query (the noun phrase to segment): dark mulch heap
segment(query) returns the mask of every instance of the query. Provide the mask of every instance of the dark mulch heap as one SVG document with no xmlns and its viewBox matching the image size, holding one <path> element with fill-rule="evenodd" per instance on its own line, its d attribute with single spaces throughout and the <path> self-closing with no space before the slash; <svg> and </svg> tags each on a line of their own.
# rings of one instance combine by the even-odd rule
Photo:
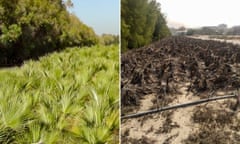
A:
<svg viewBox="0 0 240 144">
<path fill-rule="evenodd" d="M 185 37 L 169 37 L 151 45 L 124 53 L 121 59 L 121 88 L 122 92 L 121 99 L 121 104 L 123 109 L 122 114 L 124 114 L 127 107 L 139 105 L 139 99 L 145 95 L 150 94 L 156 94 L 159 100 L 171 102 L 170 94 L 178 93 L 177 83 L 189 82 L 188 90 L 195 94 L 204 93 L 220 90 L 234 90 L 240 87 L 240 78 L 238 72 L 240 69 L 235 63 L 240 63 L 240 47 L 237 45 L 215 41 L 194 39 Z"/>
</svg>

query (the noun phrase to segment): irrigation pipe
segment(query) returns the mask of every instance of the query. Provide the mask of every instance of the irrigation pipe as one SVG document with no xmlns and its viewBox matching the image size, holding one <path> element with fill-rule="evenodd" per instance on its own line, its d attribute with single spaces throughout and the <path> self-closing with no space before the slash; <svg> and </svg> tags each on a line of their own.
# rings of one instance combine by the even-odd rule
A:
<svg viewBox="0 0 240 144">
<path fill-rule="evenodd" d="M 125 119 L 132 118 L 140 117 L 146 115 L 160 112 L 173 109 L 182 108 L 184 107 L 196 105 L 204 103 L 211 101 L 220 100 L 222 99 L 235 98 L 238 96 L 236 95 L 226 95 L 224 96 L 215 96 L 210 98 L 202 99 L 201 99 L 197 101 L 181 104 L 176 105 L 172 106 L 163 107 L 159 109 L 156 109 L 142 112 L 128 115 L 124 116 L 121 116 L 121 119 Z"/>
</svg>

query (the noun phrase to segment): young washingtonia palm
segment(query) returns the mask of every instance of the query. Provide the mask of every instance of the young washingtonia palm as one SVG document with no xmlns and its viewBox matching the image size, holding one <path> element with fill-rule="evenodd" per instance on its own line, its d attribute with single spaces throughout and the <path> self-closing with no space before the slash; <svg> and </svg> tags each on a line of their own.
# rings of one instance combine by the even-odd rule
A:
<svg viewBox="0 0 240 144">
<path fill-rule="evenodd" d="M 0 93 L 0 129 L 1 127 L 0 134 L 0 142 L 3 143 L 7 140 L 8 141 L 14 141 L 15 137 L 21 135 L 24 131 L 24 129 L 26 125 L 25 121 L 29 121 L 27 120 L 32 118 L 30 116 L 31 111 L 30 111 L 32 106 L 32 102 L 30 97 L 21 95 L 17 95 L 13 90 L 11 93 L 15 95 L 13 96 L 8 93 L 10 93 L 6 88 L 5 93 L 3 92 Z"/>
<path fill-rule="evenodd" d="M 104 47 L 83 48 L 81 49 L 77 48 L 67 49 L 63 52 L 59 53 L 54 53 L 45 57 L 40 58 L 40 62 L 29 61 L 20 68 L 14 68 L 14 70 L 0 70 L 0 143 L 7 144 L 17 143 L 18 144 L 24 144 L 28 143 L 35 144 L 44 144 L 65 143 L 69 144 L 82 143 L 118 143 L 117 137 L 119 128 L 118 95 L 118 50 L 118 46 Z"/>
</svg>

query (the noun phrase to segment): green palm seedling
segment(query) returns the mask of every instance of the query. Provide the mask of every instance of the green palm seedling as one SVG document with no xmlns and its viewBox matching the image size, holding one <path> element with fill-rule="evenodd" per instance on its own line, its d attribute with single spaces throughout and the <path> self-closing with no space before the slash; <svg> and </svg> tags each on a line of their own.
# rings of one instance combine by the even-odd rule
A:
<svg viewBox="0 0 240 144">
<path fill-rule="evenodd" d="M 42 133 L 44 130 L 43 124 L 42 126 L 37 120 L 33 120 L 33 121 L 28 122 L 24 131 L 24 132 L 17 136 L 15 141 L 17 141 L 15 142 L 19 144 L 32 143 L 39 143 L 43 140 L 41 140 Z"/>
<path fill-rule="evenodd" d="M 20 95 L 20 96 L 15 95 L 14 97 L 11 95 L 4 95 L 3 91 L 2 93 L 1 91 L 0 100 L 0 128 L 1 126 L 0 135 L 1 139 L 4 139 L 5 142 L 6 138 L 10 140 L 15 139 L 15 137 L 21 134 L 24 130 L 26 125 L 26 120 L 27 122 L 30 118 L 29 116 L 31 104 L 32 104 L 32 101 L 30 97 Z"/>
<path fill-rule="evenodd" d="M 42 71 L 41 71 L 43 76 L 46 77 L 50 77 L 50 73 L 48 71 L 44 70 Z"/>
<path fill-rule="evenodd" d="M 61 94 L 60 102 L 61 110 L 64 115 L 70 114 L 72 109 L 72 107 L 74 103 L 74 95 L 68 94 L 70 95 L 63 94 L 62 96 Z"/>
<path fill-rule="evenodd" d="M 63 94 L 60 99 L 59 104 L 59 109 L 61 112 L 60 118 L 59 119 L 57 123 L 57 128 L 61 130 L 65 129 L 66 131 L 67 129 L 67 127 L 74 127 L 73 123 L 70 122 L 72 122 L 72 118 L 76 115 L 81 112 L 82 108 L 82 106 L 77 103 L 76 99 L 76 95 L 72 94 L 73 95 L 69 95 Z"/>
<path fill-rule="evenodd" d="M 31 139 L 31 143 L 33 143 L 40 142 L 41 140 L 41 136 L 42 132 L 44 129 L 44 128 L 38 121 L 34 121 L 28 125 L 29 132 L 28 132 L 29 134 L 27 139 Z M 25 138 L 24 142 L 26 140 Z"/>
<path fill-rule="evenodd" d="M 45 144 L 50 144 L 61 143 L 61 138 L 62 140 L 61 133 L 57 130 L 46 130 L 42 131 L 42 133 L 40 142 L 42 142 L 43 144 L 47 143 Z"/>
<path fill-rule="evenodd" d="M 118 60 L 117 47 L 93 47 L 80 49 L 79 48 L 67 49 L 60 53 L 55 53 L 43 57 L 38 61 L 30 61 L 25 63 L 22 67 L 12 69 L 0 70 L 0 143 L 7 144 L 21 144 L 32 143 L 36 144 L 45 143 L 43 144 L 62 143 L 72 144 L 79 143 L 117 143 L 116 139 L 119 127 L 118 110 L 118 84 L 119 80 L 118 75 Z M 94 88 L 92 91 L 89 87 Z M 95 59 L 93 61 L 88 59 Z"/>
<path fill-rule="evenodd" d="M 41 104 L 40 102 L 39 107 L 37 111 L 39 119 L 46 125 L 50 127 L 54 127 L 56 126 L 56 122 L 58 118 L 59 114 L 59 111 L 56 105 L 53 105 L 57 103 L 55 103 L 50 99 L 48 98 L 44 98 L 46 99 L 42 99 Z"/>
<path fill-rule="evenodd" d="M 91 89 L 91 94 L 92 98 L 89 102 L 85 104 L 84 113 L 82 117 L 82 121 L 80 125 L 81 132 L 80 136 L 84 142 L 89 143 L 105 143 L 109 142 L 112 138 L 113 129 L 115 124 L 119 122 L 114 122 L 112 121 L 117 121 L 118 115 L 117 116 L 111 115 L 111 112 L 118 112 L 112 110 L 110 106 L 107 101 L 105 101 L 103 96 L 101 96 L 97 95 L 95 91 Z M 113 118 L 111 122 L 109 118 L 108 118 L 110 115 L 110 118 Z"/>
<path fill-rule="evenodd" d="M 58 108 L 59 108 L 57 104 L 53 100 L 46 98 L 39 103 L 39 107 L 37 110 L 37 119 L 39 119 L 41 124 L 42 126 L 43 124 L 44 129 L 42 132 L 41 137 L 41 141 L 42 139 L 43 143 L 55 143 L 61 139 L 60 133 L 61 135 L 61 131 L 59 128 L 59 122 L 61 115 Z"/>
<path fill-rule="evenodd" d="M 8 96 L 1 96 L 0 101 L 1 123 L 6 127 L 9 127 L 15 129 L 19 128 L 19 127 L 23 126 L 24 122 L 24 120 L 28 119 L 27 117 L 29 112 L 30 112 L 29 108 L 31 107 L 32 101 L 30 97 L 26 97 L 14 96 L 16 97 Z"/>
</svg>

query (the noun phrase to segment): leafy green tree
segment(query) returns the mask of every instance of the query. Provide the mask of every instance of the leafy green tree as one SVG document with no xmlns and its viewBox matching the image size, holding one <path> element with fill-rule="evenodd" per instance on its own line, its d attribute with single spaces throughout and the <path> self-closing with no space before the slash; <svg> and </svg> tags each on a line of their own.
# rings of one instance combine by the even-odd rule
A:
<svg viewBox="0 0 240 144">
<path fill-rule="evenodd" d="M 23 60 L 31 58 L 36 58 L 46 53 L 62 49 L 68 46 L 78 46 L 93 45 L 98 43 L 98 39 L 96 35 L 92 29 L 86 25 L 81 22 L 77 17 L 73 15 L 68 12 L 66 7 L 73 7 L 71 0 L 66 1 L 58 0 L 7 0 L 0 0 L 0 53 L 0 64 L 2 65 L 6 63 L 8 64 L 15 63 L 21 63 Z"/>
<path fill-rule="evenodd" d="M 121 45 L 122 51 L 127 51 L 125 50 L 130 49 L 137 48 L 150 43 L 154 41 L 170 35 L 170 33 L 167 26 L 166 25 L 165 19 L 161 13 L 160 8 L 160 4 L 154 0 L 148 1 L 150 0 L 122 0 L 121 3 Z"/>
<path fill-rule="evenodd" d="M 195 32 L 195 30 L 193 29 L 188 29 L 186 33 L 186 35 L 193 35 Z"/>
<path fill-rule="evenodd" d="M 101 44 L 106 45 L 118 44 L 119 42 L 119 36 L 118 35 L 108 34 L 102 34 L 100 38 Z"/>
<path fill-rule="evenodd" d="M 63 33 L 61 37 L 61 41 L 66 44 L 64 45 L 71 46 L 86 46 L 86 45 L 90 46 L 95 44 L 98 43 L 98 38 L 93 30 L 94 29 L 92 29 L 80 21 L 75 15 L 71 14 L 69 17 L 69 24 L 64 27 Z"/>
<path fill-rule="evenodd" d="M 156 23 L 155 26 L 155 28 L 153 34 L 153 41 L 156 41 L 163 38 L 171 35 L 171 33 L 168 27 L 167 26 L 165 18 L 160 12 L 160 8 L 159 10 Z"/>
</svg>

